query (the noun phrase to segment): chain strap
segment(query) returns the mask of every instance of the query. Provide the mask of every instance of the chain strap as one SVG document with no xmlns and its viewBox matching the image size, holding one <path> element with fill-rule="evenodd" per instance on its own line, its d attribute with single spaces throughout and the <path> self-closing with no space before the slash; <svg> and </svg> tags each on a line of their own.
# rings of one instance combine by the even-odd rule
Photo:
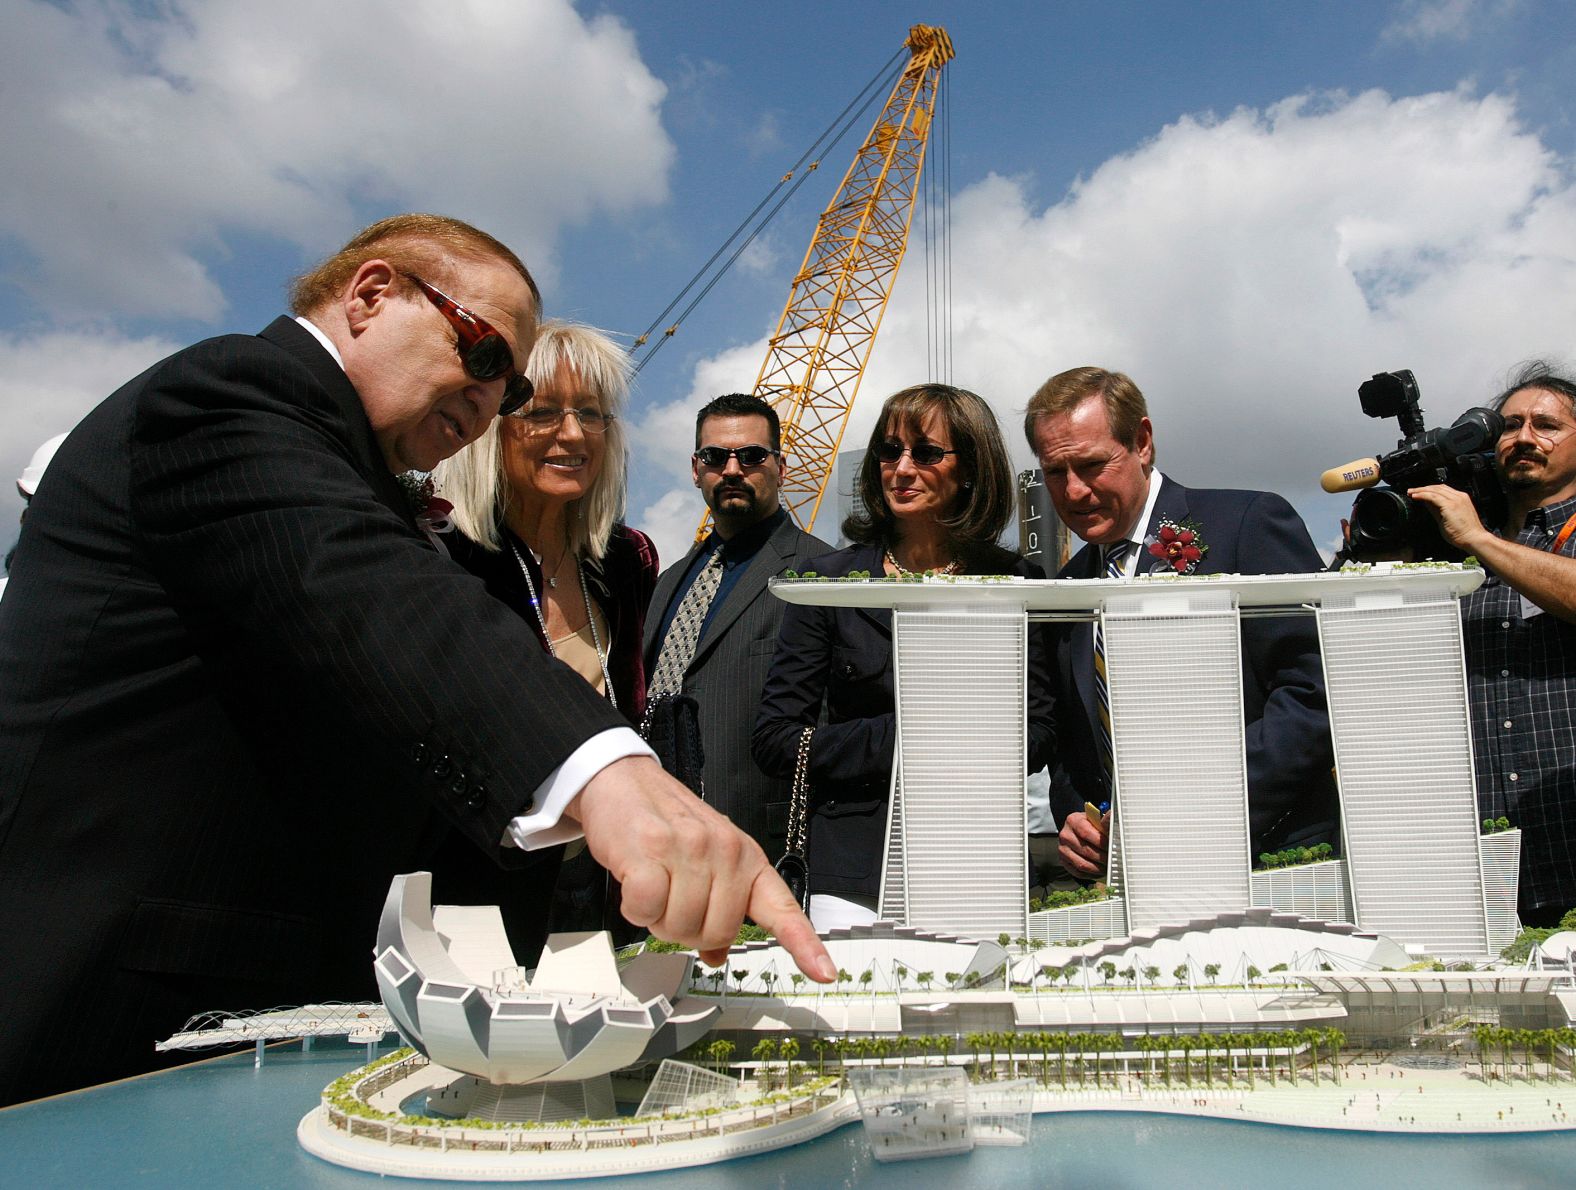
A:
<svg viewBox="0 0 1576 1190">
<path fill-rule="evenodd" d="M 792 784 L 786 847 L 788 852 L 803 855 L 807 844 L 808 799 L 809 785 L 809 758 L 814 726 L 808 726 L 803 729 L 798 746 L 795 771 Z"/>
</svg>

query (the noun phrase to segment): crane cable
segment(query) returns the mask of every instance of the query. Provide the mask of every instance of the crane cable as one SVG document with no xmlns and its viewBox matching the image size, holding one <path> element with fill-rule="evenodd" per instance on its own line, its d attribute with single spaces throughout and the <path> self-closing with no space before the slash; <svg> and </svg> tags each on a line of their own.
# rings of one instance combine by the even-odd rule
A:
<svg viewBox="0 0 1576 1190">
<path fill-rule="evenodd" d="M 908 50 L 896 52 L 762 199 L 630 347 L 632 353 L 647 343 L 673 310 L 700 283 L 712 266 L 756 218 L 786 184 L 793 183 L 760 222 L 755 227 L 635 365 L 634 371 L 637 375 L 668 340 L 672 338 L 683 322 L 819 166 L 819 158 L 801 173 L 801 167 L 817 154 L 831 151 L 884 91 L 890 90 L 897 71 L 909 58 Z"/>
<path fill-rule="evenodd" d="M 933 155 L 940 157 L 924 174 L 924 203 L 926 310 L 925 324 L 927 369 L 932 380 L 951 384 L 953 376 L 952 338 L 952 312 L 950 107 L 946 75 L 938 80 L 937 108 L 940 118 L 935 125 L 931 143 Z"/>
</svg>

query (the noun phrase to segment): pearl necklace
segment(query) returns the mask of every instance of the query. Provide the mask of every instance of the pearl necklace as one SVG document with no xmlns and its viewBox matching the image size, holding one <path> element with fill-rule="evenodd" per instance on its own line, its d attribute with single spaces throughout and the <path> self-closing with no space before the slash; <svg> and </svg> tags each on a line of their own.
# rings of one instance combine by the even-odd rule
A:
<svg viewBox="0 0 1576 1190">
<path fill-rule="evenodd" d="M 888 548 L 885 553 L 885 559 L 894 569 L 899 577 L 918 577 L 924 574 L 931 574 L 946 575 L 954 573 L 958 568 L 959 562 L 955 559 L 944 566 L 919 572 L 911 571 L 902 566 L 897 560 L 892 550 Z"/>
<path fill-rule="evenodd" d="M 618 706 L 616 695 L 608 666 L 608 655 L 602 644 L 596 624 L 585 576 L 577 557 L 575 561 L 577 574 L 592 635 L 594 648 L 603 676 L 606 696 L 615 710 Z M 531 604 L 542 631 L 542 637 L 551 656 L 557 657 L 529 568 L 514 542 L 510 539 L 509 546 L 518 564 L 527 585 Z"/>
</svg>

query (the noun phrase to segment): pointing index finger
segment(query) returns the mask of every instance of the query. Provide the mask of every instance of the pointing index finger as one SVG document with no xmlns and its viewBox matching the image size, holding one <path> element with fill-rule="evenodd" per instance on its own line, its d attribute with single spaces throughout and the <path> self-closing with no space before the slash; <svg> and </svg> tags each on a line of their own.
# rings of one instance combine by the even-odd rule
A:
<svg viewBox="0 0 1576 1190">
<path fill-rule="evenodd" d="M 762 867 L 754 882 L 747 912 L 756 923 L 771 933 L 789 953 L 804 974 L 817 982 L 830 983 L 836 979 L 836 966 L 811 924 L 800 909 L 786 885 L 771 867 Z"/>
</svg>

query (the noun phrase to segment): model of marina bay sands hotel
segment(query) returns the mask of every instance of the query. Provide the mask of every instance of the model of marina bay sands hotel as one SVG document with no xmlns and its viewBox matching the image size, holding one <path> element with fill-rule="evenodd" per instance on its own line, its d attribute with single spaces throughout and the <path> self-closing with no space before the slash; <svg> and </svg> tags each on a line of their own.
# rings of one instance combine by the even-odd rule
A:
<svg viewBox="0 0 1576 1190">
<path fill-rule="evenodd" d="M 879 916 L 896 924 L 981 939 L 1007 935 L 1056 941 L 1133 936 L 1163 926 L 1287 913 L 1383 935 L 1434 958 L 1477 958 L 1495 954 L 1514 938 L 1520 831 L 1480 834 L 1458 599 L 1483 581 L 1476 569 L 1430 565 L 1289 576 L 1163 576 L 1075 581 L 929 579 L 923 582 L 774 581 L 774 592 L 788 601 L 893 609 L 898 741 Z M 1105 639 L 1114 750 L 1114 824 L 1110 844 L 1110 900 L 1030 915 L 1026 903 L 1024 646 L 1031 619 L 1098 619 Z M 1240 619 L 1263 614 L 1308 614 L 1318 620 L 1341 805 L 1341 859 L 1256 873 L 1250 848 L 1241 675 Z"/>
</svg>

